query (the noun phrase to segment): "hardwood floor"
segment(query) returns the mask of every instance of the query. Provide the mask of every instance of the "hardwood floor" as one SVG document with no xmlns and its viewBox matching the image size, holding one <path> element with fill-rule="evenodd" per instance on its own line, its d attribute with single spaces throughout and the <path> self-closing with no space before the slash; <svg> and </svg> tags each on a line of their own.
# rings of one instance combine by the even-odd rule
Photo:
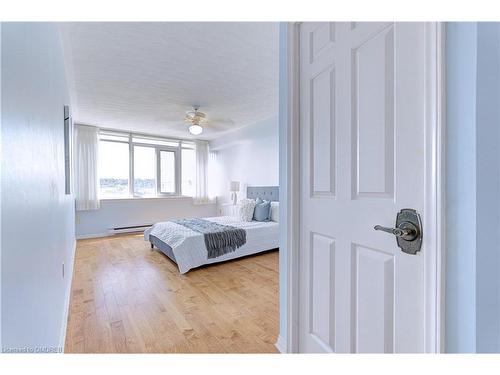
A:
<svg viewBox="0 0 500 375">
<path fill-rule="evenodd" d="M 160 252 L 152 251 L 141 235 L 121 236 L 78 241 L 76 255 L 65 349 L 67 353 L 258 353 L 274 353 L 279 326 L 278 297 L 278 251 L 271 252 L 194 270 L 180 276 L 176 265 Z"/>
</svg>

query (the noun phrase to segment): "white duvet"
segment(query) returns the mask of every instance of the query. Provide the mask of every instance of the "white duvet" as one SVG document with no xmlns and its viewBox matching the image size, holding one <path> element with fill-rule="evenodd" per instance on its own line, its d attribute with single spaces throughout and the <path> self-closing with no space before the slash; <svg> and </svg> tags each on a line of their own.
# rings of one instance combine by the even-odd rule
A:
<svg viewBox="0 0 500 375">
<path fill-rule="evenodd" d="M 208 259 L 203 234 L 192 230 L 184 226 L 171 222 L 161 222 L 155 224 L 144 232 L 144 239 L 149 242 L 149 236 L 153 235 L 167 244 L 172 248 L 180 273 L 185 273 L 191 269 L 206 264 L 214 263 L 249 255 L 276 248 L 279 246 L 279 224 L 273 221 L 267 222 L 259 222 L 255 221 L 247 222 L 239 221 L 237 218 L 229 216 L 203 218 L 209 220 L 224 225 L 228 225 L 240 228 L 245 229 L 246 233 L 246 244 L 242 246 L 235 251 L 213 259 Z"/>
</svg>

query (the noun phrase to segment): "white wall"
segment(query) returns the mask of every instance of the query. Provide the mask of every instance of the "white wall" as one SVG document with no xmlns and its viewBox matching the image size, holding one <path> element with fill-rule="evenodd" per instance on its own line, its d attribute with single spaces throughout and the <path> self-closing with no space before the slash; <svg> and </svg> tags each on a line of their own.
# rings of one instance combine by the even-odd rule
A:
<svg viewBox="0 0 500 375">
<path fill-rule="evenodd" d="M 2 120 L 1 230 L 2 348 L 22 348 L 35 349 L 42 346 L 56 348 L 63 345 L 75 242 L 74 223 L 74 200 L 71 195 L 65 195 L 63 105 L 69 104 L 64 65 L 58 30 L 54 23 L 2 23 L 2 58 L 1 62 Z M 66 268 L 65 279 L 62 274 L 63 262 Z"/>
<path fill-rule="evenodd" d="M 78 238 L 106 236 L 109 228 L 147 224 L 174 219 L 194 217 L 207 217 L 216 216 L 216 204 L 202 205 L 193 205 L 192 198 L 144 198 L 146 199 L 110 200 L 101 200 L 100 210 L 90 211 L 79 211 L 76 215 L 76 232 Z"/>
<path fill-rule="evenodd" d="M 476 175 L 477 183 L 477 202 L 476 275 L 476 352 L 500 352 L 500 254 L 500 155 L 499 151 L 500 135 L 500 32 L 499 23 L 487 23 L 479 22 L 477 28 L 477 63 L 476 136 L 477 160 Z"/>
<path fill-rule="evenodd" d="M 229 181 L 240 181 L 240 189 L 239 198 L 246 197 L 246 186 L 279 186 L 279 145 L 278 120 L 276 116 L 236 130 L 210 142 L 210 150 L 216 152 L 217 178 L 209 182 L 213 186 L 213 190 L 221 203 L 230 201 Z"/>
<path fill-rule="evenodd" d="M 500 348 L 500 293 L 499 289 L 500 279 L 500 219 L 500 156 L 499 152 L 500 102 L 500 29 L 498 23 L 448 23 L 446 31 L 447 65 L 447 130 L 446 159 L 447 212 L 446 313 L 446 352 L 498 352 Z"/>
<path fill-rule="evenodd" d="M 447 167 L 447 221 L 446 308 L 446 352 L 475 352 L 475 278 L 476 214 L 475 199 L 476 195 L 475 176 L 475 156 L 476 150 L 475 113 L 477 52 L 477 28 L 475 23 L 449 23 L 446 30 L 447 90 Z"/>
<path fill-rule="evenodd" d="M 1 283 L 2 277 L 1 266 L 2 252 L 1 239 L 0 242 L 0 350 L 2 347 L 2 316 L 1 312 L 2 310 L 1 305 L 2 307 Z M 0 114 L 2 113 L 2 75 L 0 70 Z M 0 68 L 1 69 L 2 50 L 1 45 L 2 47 L 2 24 L 0 21 Z M 2 116 L 0 116 L 0 146 L 1 144 L 1 140 Z M 2 227 L 1 222 L 1 213 L 0 216 L 0 228 Z M 1 184 L 0 182 L 0 198 L 1 196 Z M 0 200 L 0 214 L 1 212 L 1 198 Z M 1 147 L 0 149 L 0 155 L 1 153 Z M 0 170 L 1 172 L 1 167 Z"/>
</svg>

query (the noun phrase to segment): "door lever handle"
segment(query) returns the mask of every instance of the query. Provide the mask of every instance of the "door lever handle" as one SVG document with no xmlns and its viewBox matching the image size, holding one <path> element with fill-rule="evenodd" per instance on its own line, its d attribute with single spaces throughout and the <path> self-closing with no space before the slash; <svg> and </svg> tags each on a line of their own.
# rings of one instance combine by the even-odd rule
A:
<svg viewBox="0 0 500 375">
<path fill-rule="evenodd" d="M 395 228 L 390 228 L 377 225 L 373 228 L 377 231 L 381 231 L 392 234 L 396 237 L 396 242 L 399 248 L 405 253 L 414 255 L 421 250 L 423 235 L 422 223 L 419 215 L 416 210 L 406 208 L 402 210 L 397 214 Z"/>
<path fill-rule="evenodd" d="M 400 224 L 397 228 L 390 228 L 377 225 L 373 228 L 378 231 L 383 231 L 392 234 L 397 237 L 403 239 L 407 241 L 412 241 L 416 239 L 419 235 L 419 231 L 417 226 L 410 222 L 405 221 Z"/>
</svg>

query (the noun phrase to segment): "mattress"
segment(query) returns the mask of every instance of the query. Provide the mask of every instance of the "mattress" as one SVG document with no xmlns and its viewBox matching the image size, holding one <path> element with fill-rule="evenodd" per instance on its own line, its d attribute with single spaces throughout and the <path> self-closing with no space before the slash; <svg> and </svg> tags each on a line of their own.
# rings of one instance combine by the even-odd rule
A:
<svg viewBox="0 0 500 375">
<path fill-rule="evenodd" d="M 213 259 L 208 259 L 203 235 L 188 228 L 172 222 L 160 222 L 147 229 L 144 234 L 145 240 L 152 242 L 157 248 L 168 256 L 177 263 L 180 273 L 185 273 L 192 269 L 203 265 L 215 263 L 246 256 L 269 250 L 274 249 L 279 247 L 279 223 L 270 221 L 268 222 L 259 222 L 255 221 L 247 222 L 243 222 L 232 216 L 224 216 L 220 217 L 204 218 L 223 225 L 228 225 L 244 229 L 246 232 L 246 243 L 235 251 Z"/>
</svg>

